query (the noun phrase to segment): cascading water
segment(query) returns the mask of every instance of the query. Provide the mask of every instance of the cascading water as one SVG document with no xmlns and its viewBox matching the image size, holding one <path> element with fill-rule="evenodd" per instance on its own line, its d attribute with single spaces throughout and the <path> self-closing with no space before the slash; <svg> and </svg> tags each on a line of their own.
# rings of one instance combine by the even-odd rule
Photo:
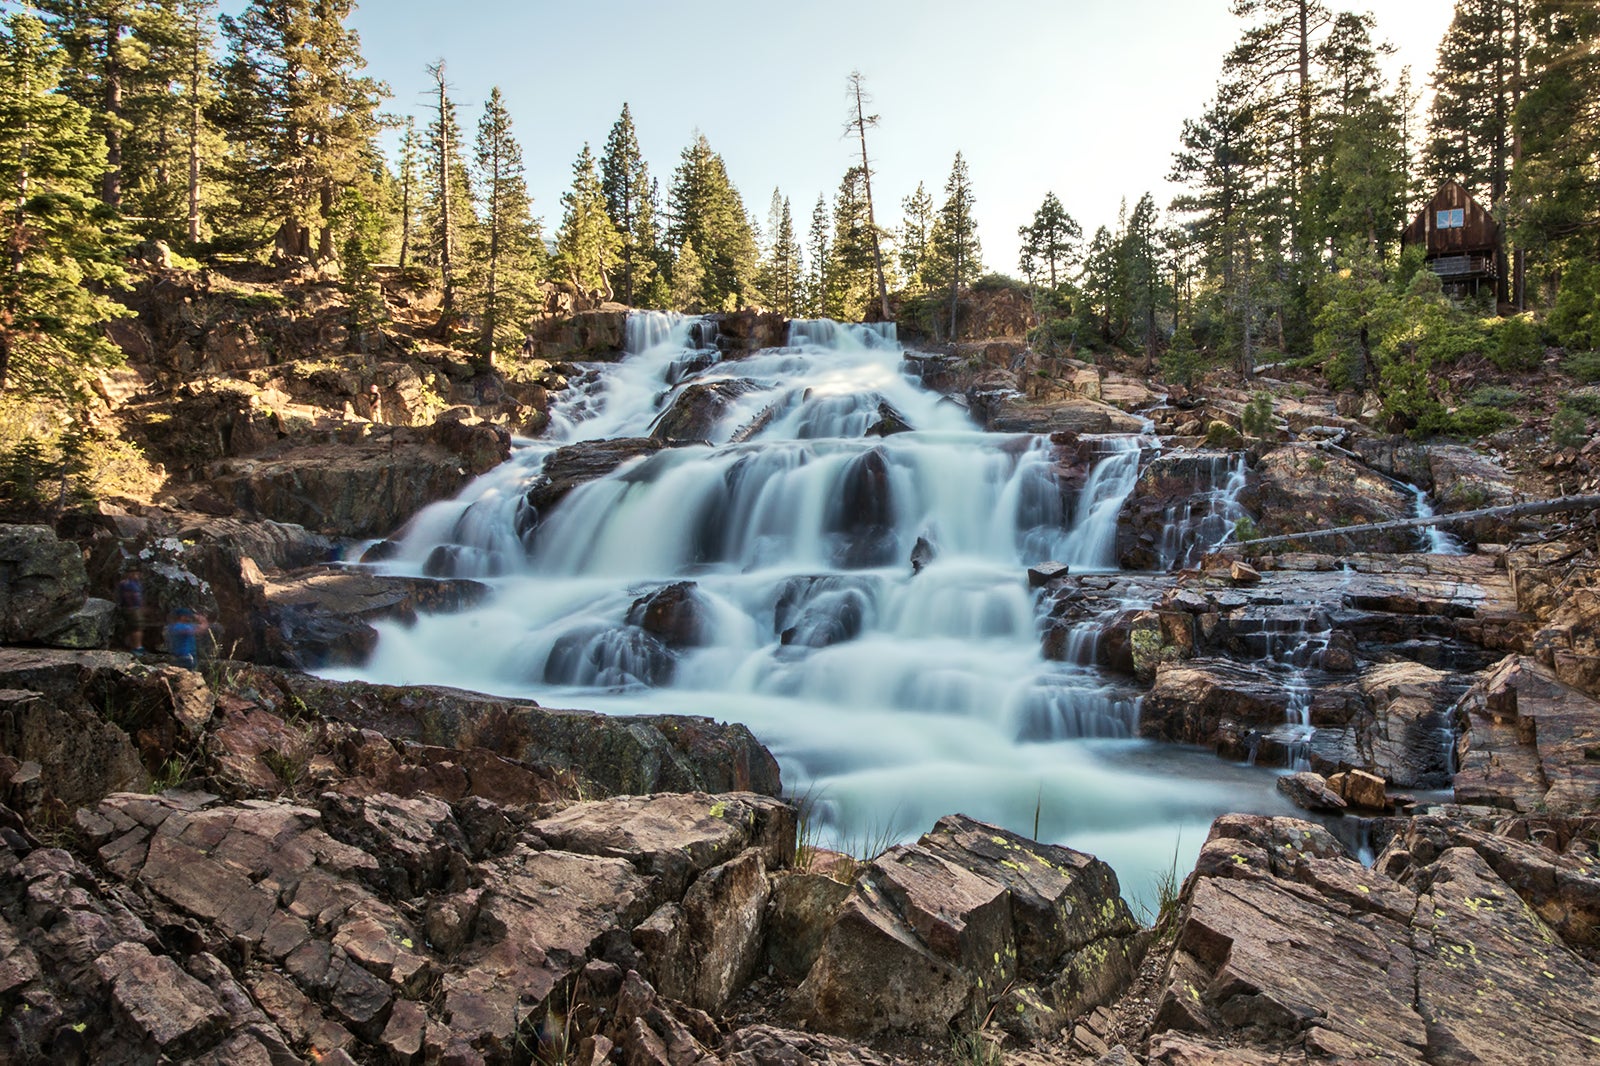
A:
<svg viewBox="0 0 1600 1066">
<path fill-rule="evenodd" d="M 1461 541 L 1441 526 L 1428 526 L 1423 529 L 1430 554 L 1458 556 L 1467 554 L 1467 550 Z M 1420 519 L 1432 518 L 1436 513 L 1425 490 L 1418 486 L 1406 486 L 1414 493 L 1416 517 Z"/>
<path fill-rule="evenodd" d="M 1213 816 L 1230 809 L 1278 809 L 1267 781 L 1193 752 L 1135 741 L 1139 701 L 1084 658 L 1062 664 L 1041 657 L 1038 608 L 1023 567 L 1053 559 L 1079 573 L 1116 570 L 1116 517 L 1135 484 L 1146 436 L 1094 437 L 1095 467 L 1075 500 L 1062 490 L 1048 439 L 981 433 L 963 410 L 905 377 L 894 327 L 793 322 L 787 345 L 724 362 L 702 320 L 636 313 L 627 323 L 628 357 L 614 365 L 584 367 L 583 381 L 553 411 L 549 439 L 521 447 L 510 462 L 415 518 L 388 569 L 487 576 L 497 595 L 467 614 L 422 617 L 411 628 L 386 624 L 370 664 L 344 675 L 397 684 L 442 684 L 612 712 L 698 713 L 746 723 L 779 759 L 788 788 L 814 797 L 835 843 L 920 832 L 941 815 L 958 811 L 1079 846 L 1112 861 L 1136 889 L 1170 862 L 1177 833 L 1191 856 Z M 707 442 L 656 450 L 574 490 L 546 514 L 532 515 L 523 498 L 557 445 L 647 434 L 693 388 L 716 393 L 720 404 L 697 431 Z M 672 584 L 692 623 L 671 634 L 645 629 L 643 601 Z"/>
<path fill-rule="evenodd" d="M 1245 513 L 1239 501 L 1247 480 L 1247 467 L 1244 457 L 1219 454 L 1209 456 L 1199 471 L 1193 492 L 1167 511 L 1160 549 L 1160 567 L 1165 570 L 1193 566 L 1205 555 L 1225 543 L 1232 534 L 1238 521 Z"/>
</svg>

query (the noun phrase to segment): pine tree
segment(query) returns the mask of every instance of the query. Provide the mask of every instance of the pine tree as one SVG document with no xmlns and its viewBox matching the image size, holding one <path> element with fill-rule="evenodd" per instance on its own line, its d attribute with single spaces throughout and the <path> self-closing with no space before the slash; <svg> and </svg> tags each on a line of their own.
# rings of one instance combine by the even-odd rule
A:
<svg viewBox="0 0 1600 1066">
<path fill-rule="evenodd" d="M 1122 273 L 1126 280 L 1129 320 L 1138 333 L 1141 348 L 1147 360 L 1153 357 L 1157 346 L 1159 318 L 1168 305 L 1168 293 L 1162 277 L 1163 251 L 1160 244 L 1158 214 L 1152 195 L 1147 193 L 1137 202 L 1119 242 L 1118 253 Z"/>
<path fill-rule="evenodd" d="M 247 238 L 250 226 L 267 229 L 279 256 L 320 261 L 335 257 L 332 216 L 343 190 L 371 176 L 378 125 L 377 106 L 388 89 L 360 72 L 365 68 L 357 33 L 344 25 L 354 7 L 353 0 L 252 0 L 238 17 L 222 16 L 221 25 L 229 54 L 221 69 L 220 124 L 230 142 L 225 169 L 236 221 Z"/>
<path fill-rule="evenodd" d="M 657 269 L 660 237 L 648 168 L 643 159 L 628 105 L 624 103 L 620 117 L 612 127 L 600 164 L 601 183 L 609 217 L 620 238 L 620 300 L 631 306 L 638 305 Z"/>
<path fill-rule="evenodd" d="M 537 282 L 543 272 L 545 249 L 526 186 L 521 148 L 512 132 L 512 121 L 499 87 L 493 87 L 478 126 L 474 159 L 483 217 L 474 237 L 474 300 L 481 323 L 479 349 L 492 366 L 496 351 L 520 345 L 525 335 L 524 326 L 537 304 Z"/>
<path fill-rule="evenodd" d="M 396 179 L 399 186 L 399 216 L 400 236 L 398 258 L 398 266 L 403 270 L 407 265 L 411 250 L 412 238 L 418 212 L 422 168 L 424 163 L 414 117 L 407 115 L 400 144 Z"/>
<path fill-rule="evenodd" d="M 1074 261 L 1083 236 L 1081 226 L 1066 211 L 1054 192 L 1048 192 L 1031 225 L 1019 228 L 1018 234 L 1022 241 L 1021 251 L 1022 269 L 1025 276 L 1042 269 L 1048 278 L 1051 292 L 1057 290 L 1067 270 Z"/>
<path fill-rule="evenodd" d="M 844 175 L 834 201 L 830 267 L 827 279 L 825 307 L 828 316 L 841 321 L 855 321 L 863 318 L 868 304 L 875 295 L 875 271 L 878 261 L 878 242 L 876 230 L 871 223 L 866 197 L 866 176 L 861 167 L 851 167 Z"/>
<path fill-rule="evenodd" d="M 958 295 L 960 287 L 976 279 L 982 273 L 981 248 L 973 215 L 975 203 L 967 167 L 961 153 L 957 152 L 945 189 L 946 196 L 931 236 L 931 266 L 938 282 L 950 287 L 950 339 L 955 339 L 957 332 Z"/>
<path fill-rule="evenodd" d="M 423 138 L 425 164 L 423 194 L 423 224 L 427 239 L 423 261 L 439 269 L 442 292 L 441 309 L 449 316 L 456 310 L 457 273 L 464 251 L 471 246 L 477 221 L 468 172 L 463 160 L 464 142 L 454 102 L 450 97 L 445 65 L 442 60 L 426 68 L 433 85 L 429 92 L 431 117 Z"/>
<path fill-rule="evenodd" d="M 802 252 L 794 227 L 790 202 L 775 188 L 769 208 L 766 245 L 760 280 L 761 289 L 768 295 L 774 309 L 786 317 L 795 317 L 800 313 Z"/>
<path fill-rule="evenodd" d="M 755 233 L 738 192 L 729 178 L 723 159 L 713 151 L 702 134 L 682 152 L 680 165 L 675 169 L 669 199 L 668 245 L 680 255 L 684 244 L 692 244 L 704 272 L 700 305 L 715 310 L 731 310 L 749 303 L 756 295 L 756 276 L 760 264 Z M 680 280 L 674 277 L 672 285 L 674 293 L 681 289 Z"/>
<path fill-rule="evenodd" d="M 1377 58 L 1393 49 L 1375 46 L 1370 38 L 1371 17 L 1341 12 L 1320 52 L 1323 88 L 1316 123 L 1317 171 L 1315 221 L 1320 245 L 1327 251 L 1357 236 L 1377 255 L 1397 236 L 1405 220 L 1406 164 L 1403 145 L 1403 120 L 1393 99 L 1385 94 Z"/>
<path fill-rule="evenodd" d="M 671 300 L 673 308 L 686 313 L 703 313 L 706 309 L 703 303 L 706 279 L 704 267 L 692 243 L 686 241 L 680 248 L 671 271 L 672 283 Z"/>
<path fill-rule="evenodd" d="M 0 189 L 9 214 L 4 265 L 0 277 L 0 390 L 17 389 L 29 394 L 73 397 L 91 371 L 119 358 L 99 327 L 106 320 L 128 312 L 101 293 L 124 282 L 118 247 L 126 240 L 111 209 L 98 199 L 105 170 L 104 140 L 91 131 L 91 112 L 57 90 L 64 59 L 39 18 L 15 13 L 0 23 L 0 169 Z"/>
<path fill-rule="evenodd" d="M 905 275 L 907 290 L 920 294 L 928 288 L 924 271 L 936 218 L 934 201 L 920 181 L 916 191 L 902 201 L 902 225 L 899 241 L 901 271 Z"/>
<path fill-rule="evenodd" d="M 611 269 L 618 261 L 622 241 L 606 210 L 606 200 L 589 146 L 585 144 L 573 168 L 573 185 L 563 196 L 563 219 L 557 242 L 559 267 L 578 288 L 602 290 L 608 299 L 613 295 L 609 279 Z"/>
<path fill-rule="evenodd" d="M 808 265 L 804 290 L 804 311 L 810 317 L 824 317 L 832 267 L 831 231 L 832 227 L 829 210 L 825 197 L 819 194 L 811 219 L 806 250 L 806 257 Z"/>
<path fill-rule="evenodd" d="M 1516 209 L 1512 218 L 1514 235 L 1550 270 L 1575 283 L 1600 263 L 1600 104 L 1600 7 L 1549 0 L 1532 0 L 1528 16 L 1538 35 L 1529 58 L 1528 90 L 1517 110 L 1521 155 L 1514 181 Z M 1600 317 L 1600 302 L 1592 311 Z M 1564 293 L 1564 305 L 1573 299 Z"/>
</svg>

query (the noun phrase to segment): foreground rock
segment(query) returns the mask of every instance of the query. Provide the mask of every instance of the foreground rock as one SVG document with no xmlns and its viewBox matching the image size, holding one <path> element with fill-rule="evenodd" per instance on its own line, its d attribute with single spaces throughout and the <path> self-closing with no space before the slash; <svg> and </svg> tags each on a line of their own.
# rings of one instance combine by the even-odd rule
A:
<svg viewBox="0 0 1600 1066">
<path fill-rule="evenodd" d="M 1149 1062 L 1173 1064 L 1374 1060 L 1439 1063 L 1592 1061 L 1600 1044 L 1600 969 L 1554 933 L 1538 913 L 1560 891 L 1523 872 L 1565 870 L 1569 894 L 1581 882 L 1593 893 L 1600 883 L 1580 857 L 1593 852 L 1593 835 L 1570 858 L 1534 845 L 1478 834 L 1476 844 L 1501 858 L 1498 868 L 1468 841 L 1453 842 L 1444 822 L 1418 823 L 1391 844 L 1372 871 L 1353 861 L 1322 828 L 1294 819 L 1228 816 L 1218 821 L 1184 890 L 1176 940 L 1151 1028 Z"/>
<path fill-rule="evenodd" d="M 1143 954 L 1144 940 L 1119 894 L 1115 874 L 1102 862 L 1069 849 L 1038 844 L 1004 830 L 959 816 L 946 818 L 914 845 L 894 847 L 870 863 L 830 923 L 813 966 L 795 994 L 794 1006 L 808 1026 L 863 1038 L 889 1031 L 942 1034 L 965 1018 L 993 1016 L 1004 1029 L 1029 1039 L 1054 1035 L 1078 1016 L 1112 999 L 1127 985 Z"/>
</svg>

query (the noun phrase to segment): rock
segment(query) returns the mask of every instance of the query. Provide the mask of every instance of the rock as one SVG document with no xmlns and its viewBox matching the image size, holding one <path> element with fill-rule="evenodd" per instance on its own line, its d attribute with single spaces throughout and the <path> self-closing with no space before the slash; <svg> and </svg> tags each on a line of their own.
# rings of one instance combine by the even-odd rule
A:
<svg viewBox="0 0 1600 1066">
<path fill-rule="evenodd" d="M 729 1066 L 900 1066 L 903 1060 L 867 1049 L 830 1036 L 783 1029 L 767 1025 L 756 1025 L 740 1029 L 731 1035 L 723 1048 L 724 1060 Z"/>
<path fill-rule="evenodd" d="M 773 873 L 771 887 L 771 906 L 767 917 L 766 964 L 788 979 L 797 982 L 803 979 L 814 963 L 821 949 L 824 936 L 838 908 L 850 893 L 850 885 L 820 872 L 793 870 Z"/>
<path fill-rule="evenodd" d="M 558 449 L 547 457 L 539 477 L 532 482 L 525 495 L 525 507 L 518 517 L 518 532 L 525 534 L 537 528 L 545 514 L 576 487 L 609 474 L 630 461 L 647 456 L 667 446 L 662 440 L 650 438 L 626 438 L 612 440 L 576 443 Z"/>
<path fill-rule="evenodd" d="M 1381 777 L 1358 770 L 1353 770 L 1345 774 L 1339 790 L 1341 794 L 1351 806 L 1368 810 L 1384 810 L 1389 806 L 1384 782 Z"/>
<path fill-rule="evenodd" d="M 703 645 L 709 636 L 704 604 L 696 592 L 696 584 L 690 580 L 667 585 L 634 601 L 627 615 L 627 624 L 637 626 L 660 640 L 669 648 L 681 649 Z"/>
<path fill-rule="evenodd" d="M 877 408 L 878 420 L 868 427 L 863 436 L 870 437 L 885 437 L 899 433 L 912 431 L 913 427 L 907 422 L 904 416 L 885 401 L 879 403 Z"/>
<path fill-rule="evenodd" d="M 64 814 L 113 792 L 145 787 L 150 779 L 136 746 L 125 731 L 76 701 L 59 701 L 50 695 L 25 689 L 0 688 L 0 752 L 19 761 L 37 763 L 41 805 L 51 799 L 59 802 Z M 18 651 L 0 652 L 9 666 L 18 663 Z"/>
<path fill-rule="evenodd" d="M 1276 784 L 1277 790 L 1285 794 L 1299 806 L 1310 811 L 1341 811 L 1348 805 L 1343 797 L 1330 789 L 1327 780 L 1317 773 L 1301 772 L 1278 778 Z"/>
<path fill-rule="evenodd" d="M 90 597 L 81 607 L 68 616 L 62 626 L 49 634 L 43 642 L 53 647 L 72 649 L 103 649 L 110 648 L 116 616 L 116 605 L 108 600 Z"/>
<path fill-rule="evenodd" d="M 62 629 L 74 614 L 83 608 L 88 589 L 83 557 L 77 545 L 57 539 L 56 534 L 47 526 L 0 525 L 0 644 L 39 642 Z"/>
<path fill-rule="evenodd" d="M 983 404 L 980 412 L 975 404 L 975 414 L 981 414 L 986 428 L 994 432 L 1048 434 L 1067 432 L 1083 434 L 1114 433 L 1137 433 L 1143 429 L 1143 421 L 1109 404 L 1081 397 L 1067 397 L 1055 402 L 1033 404 L 1014 392 Z"/>
<path fill-rule="evenodd" d="M 1066 577 L 1069 572 L 1069 565 L 1055 562 L 1046 562 L 1028 568 L 1028 576 L 1030 587 L 1041 588 L 1056 580 Z"/>
<path fill-rule="evenodd" d="M 1592 811 L 1600 800 L 1600 761 L 1591 756 L 1600 724 L 1600 701 L 1562 683 L 1551 669 L 1527 656 L 1511 655 L 1481 677 L 1458 704 L 1457 713 L 1463 728 L 1457 751 L 1458 768 L 1454 781 L 1457 802 L 1486 804 L 1526 812 L 1538 809 L 1575 813 Z"/>
<path fill-rule="evenodd" d="M 919 573 L 937 557 L 937 550 L 927 537 L 919 536 L 912 550 L 910 557 L 910 562 L 913 574 Z"/>
<path fill-rule="evenodd" d="M 824 524 L 824 531 L 836 537 L 838 564 L 851 570 L 892 564 L 899 551 L 894 532 L 895 504 L 888 461 L 881 447 L 875 447 L 849 462 Z"/>
<path fill-rule="evenodd" d="M 1109 1000 L 1129 981 L 1140 950 L 1132 938 L 1137 928 L 1117 895 L 1116 878 L 1105 865 L 1067 849 L 1037 844 L 993 826 L 958 817 L 945 819 L 916 845 L 894 847 L 869 864 L 837 912 L 814 965 L 794 995 L 794 1004 L 809 1027 L 857 1037 L 891 1031 L 940 1034 L 966 1009 L 984 1010 L 1015 981 L 1030 981 L 1044 988 L 1044 1010 L 1056 1030 L 1082 1011 Z"/>
<path fill-rule="evenodd" d="M 220 1036 L 228 1016 L 209 988 L 182 971 L 169 957 L 152 955 L 143 945 L 121 943 L 95 961 L 95 972 L 110 988 L 114 1012 L 139 1040 L 146 1041 L 164 1055 L 186 1055 L 200 1050 Z"/>
<path fill-rule="evenodd" d="M 1359 1058 L 1402 1062 L 1583 1061 L 1600 1038 L 1600 1018 L 1592 1009 L 1600 972 L 1560 942 L 1472 850 L 1453 846 L 1426 862 L 1403 885 L 1342 855 L 1319 828 L 1294 820 L 1228 816 L 1218 822 L 1183 893 L 1177 939 L 1152 1025 L 1151 1060 L 1171 1063 L 1278 1062 L 1281 1049 L 1347 1061 Z"/>
<path fill-rule="evenodd" d="M 1261 580 L 1261 575 L 1256 569 L 1241 561 L 1232 561 L 1229 566 L 1229 577 L 1237 585 L 1251 585 L 1258 584 Z"/>
<path fill-rule="evenodd" d="M 552 362 L 573 359 L 615 359 L 622 353 L 628 311 L 620 308 L 607 308 L 598 310 L 583 310 L 563 315 L 552 315 L 536 321 L 528 334 L 534 342 L 534 357 Z"/>
<path fill-rule="evenodd" d="M 1225 724 L 1231 731 L 1268 730 L 1284 722 L 1290 698 L 1277 677 L 1225 660 L 1197 659 L 1186 662 L 1163 663 L 1156 668 L 1154 684 L 1143 705 L 1140 723 L 1141 735 L 1185 743 L 1214 744 Z"/>
<path fill-rule="evenodd" d="M 1239 501 L 1254 518 L 1261 535 L 1266 536 L 1407 518 L 1413 516 L 1413 497 L 1387 478 L 1375 474 L 1354 459 L 1308 445 L 1294 444 L 1277 447 L 1263 456 Z M 1361 535 L 1358 546 L 1369 551 L 1406 552 L 1415 547 L 1415 533 L 1405 528 L 1391 532 Z"/>
<path fill-rule="evenodd" d="M 1368 710 L 1357 714 L 1342 728 L 1329 724 L 1319 730 L 1313 745 L 1312 760 L 1318 768 L 1362 769 L 1400 788 L 1440 788 L 1448 785 L 1452 726 L 1450 713 L 1465 684 L 1456 675 L 1411 662 L 1395 662 L 1371 668 L 1360 677 L 1360 689 Z"/>
<path fill-rule="evenodd" d="M 719 381 L 695 383 L 684 386 L 652 426 L 650 437 L 665 442 L 694 442 L 713 439 L 721 421 L 741 398 L 764 390 L 763 386 L 747 379 L 729 379 Z"/>
<path fill-rule="evenodd" d="M 710 322 L 715 331 L 715 344 L 722 351 L 724 359 L 736 359 L 759 350 L 784 346 L 788 343 L 788 322 L 780 313 L 744 309 L 710 316 Z"/>
<path fill-rule="evenodd" d="M 681 904 L 667 904 L 634 930 L 633 939 L 651 968 L 653 981 L 662 993 L 698 1009 L 719 1013 L 726 1009 L 733 995 L 748 982 L 760 957 L 766 907 L 770 892 L 765 865 L 760 850 L 750 849 L 732 861 L 715 867 L 698 876 L 685 894 Z"/>
</svg>

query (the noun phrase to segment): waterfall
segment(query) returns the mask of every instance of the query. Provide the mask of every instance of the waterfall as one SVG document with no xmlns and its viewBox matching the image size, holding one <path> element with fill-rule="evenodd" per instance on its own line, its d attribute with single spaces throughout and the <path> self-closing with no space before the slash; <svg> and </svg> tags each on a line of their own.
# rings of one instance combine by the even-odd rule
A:
<svg viewBox="0 0 1600 1066">
<path fill-rule="evenodd" d="M 1464 555 L 1468 552 L 1461 541 L 1441 526 L 1428 526 L 1423 529 L 1429 554 L 1446 555 Z M 1422 519 L 1434 517 L 1436 513 L 1425 490 L 1415 485 L 1406 485 L 1414 496 L 1416 517 Z"/>
<path fill-rule="evenodd" d="M 1236 523 L 1245 513 L 1238 500 L 1247 483 L 1247 465 L 1244 457 L 1219 454 L 1207 457 L 1201 477 L 1197 475 L 1193 493 L 1167 510 L 1160 549 L 1160 567 L 1165 570 L 1193 566 L 1205 555 L 1221 546 L 1232 536 Z"/>
<path fill-rule="evenodd" d="M 907 377 L 894 326 L 793 321 L 784 346 L 724 359 L 708 319 L 638 312 L 627 321 L 625 359 L 585 365 L 553 409 L 548 439 L 519 446 L 511 461 L 474 482 L 458 499 L 429 507 L 410 524 L 391 571 L 471 574 L 491 581 L 491 601 L 459 615 L 423 615 L 412 626 L 384 623 L 370 663 L 335 675 L 399 684 L 443 684 L 613 713 L 691 713 L 744 722 L 777 756 L 789 789 L 818 798 L 820 824 L 837 845 L 893 828 L 911 836 L 954 810 L 1030 832 L 1037 813 L 1041 837 L 1095 850 L 1136 882 L 1171 863 L 1174 832 L 1197 848 L 1212 817 L 1229 809 L 1272 809 L 1270 784 L 1207 757 L 1137 741 L 1138 694 L 1095 667 L 1092 645 L 1062 663 L 1042 657 L 1040 599 L 1027 585 L 1025 567 L 1053 559 L 1081 574 L 1116 570 L 1117 519 L 1154 439 L 1146 434 L 1089 436 L 1093 465 L 1081 491 L 1063 487 L 1059 450 L 1047 437 L 982 433 L 963 410 Z M 695 441 L 640 455 L 533 516 L 522 500 L 556 447 L 645 434 L 693 402 Z"/>
</svg>

